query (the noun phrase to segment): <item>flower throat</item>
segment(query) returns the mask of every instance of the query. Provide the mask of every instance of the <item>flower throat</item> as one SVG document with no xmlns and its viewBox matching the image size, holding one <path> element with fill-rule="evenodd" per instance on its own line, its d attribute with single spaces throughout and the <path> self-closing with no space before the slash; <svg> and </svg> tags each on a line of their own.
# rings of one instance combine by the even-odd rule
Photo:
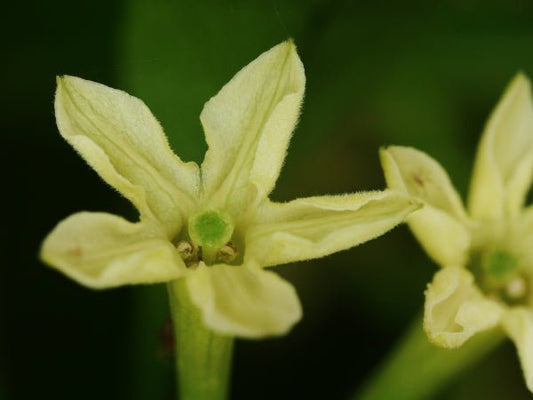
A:
<svg viewBox="0 0 533 400">
<path fill-rule="evenodd" d="M 503 302 L 508 305 L 527 305 L 530 301 L 530 283 L 529 276 L 520 268 L 518 259 L 513 255 L 506 251 L 502 250 L 493 250 L 485 252 L 479 252 L 474 254 L 468 268 L 472 271 L 479 286 L 486 295 L 490 297 Z"/>
<path fill-rule="evenodd" d="M 225 213 L 218 210 L 206 210 L 195 214 L 189 219 L 188 228 L 188 234 L 191 240 L 179 240 L 176 245 L 177 250 L 181 257 L 185 262 L 187 266 L 194 267 L 202 260 L 208 266 L 218 262 L 225 263 L 230 263 L 235 260 L 238 254 L 236 248 L 231 241 L 234 230 L 234 223 L 230 216 Z"/>
</svg>

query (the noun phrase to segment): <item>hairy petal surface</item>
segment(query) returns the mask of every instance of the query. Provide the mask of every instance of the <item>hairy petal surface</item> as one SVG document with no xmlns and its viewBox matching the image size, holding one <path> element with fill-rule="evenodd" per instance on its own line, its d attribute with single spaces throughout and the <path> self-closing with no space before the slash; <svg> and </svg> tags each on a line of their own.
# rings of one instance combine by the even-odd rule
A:
<svg viewBox="0 0 533 400">
<path fill-rule="evenodd" d="M 533 316 L 532 311 L 524 308 L 516 308 L 507 312 L 506 312 L 503 318 L 503 328 L 516 345 L 527 387 L 533 393 Z"/>
<path fill-rule="evenodd" d="M 468 229 L 462 224 L 448 214 L 436 208 L 427 205 L 407 217 L 407 222 L 413 233 L 430 258 L 434 260 L 439 266 L 452 265 L 465 265 L 468 260 L 471 241 L 471 235 Z"/>
<path fill-rule="evenodd" d="M 209 198 L 210 206 L 214 208 L 223 208 L 237 215 L 252 201 L 255 195 L 259 199 L 266 197 L 273 188 L 283 163 L 290 138 L 297 121 L 304 94 L 305 78 L 303 66 L 291 41 L 287 41 L 272 48 L 245 67 L 211 99 L 205 105 L 201 115 L 201 121 L 204 128 L 209 149 L 202 165 L 202 175 L 206 198 Z"/>
<path fill-rule="evenodd" d="M 131 223 L 120 217 L 105 213 L 80 212 L 72 215 L 59 223 L 43 242 L 40 255 L 42 260 L 83 285 L 94 288 L 106 288 L 129 284 L 164 282 L 181 276 L 186 272 L 186 267 L 178 256 L 174 247 L 164 236 L 164 232 L 158 231 L 156 226 L 152 226 L 146 222 Z"/>
<path fill-rule="evenodd" d="M 166 227 L 169 236 L 176 234 L 182 223 L 182 214 L 191 209 L 198 194 L 199 184 L 199 172 L 196 164 L 182 162 L 171 150 L 161 127 L 156 119 L 142 101 L 122 91 L 110 88 L 101 84 L 74 77 L 67 76 L 58 78 L 55 106 L 57 124 L 61 134 L 81 155 L 102 178 L 132 202 L 145 218 L 155 218 Z"/>
<path fill-rule="evenodd" d="M 467 219 L 461 200 L 448 175 L 439 163 L 425 153 L 414 148 L 398 146 L 391 146 L 380 150 L 380 157 L 387 184 L 390 188 L 401 190 L 435 208 L 444 211 L 460 221 Z"/>
<path fill-rule="evenodd" d="M 388 187 L 403 191 L 423 202 L 424 207 L 410 215 L 407 220 L 413 232 L 430 257 L 440 265 L 464 265 L 467 261 L 471 238 L 468 226 L 468 220 L 461 201 L 446 172 L 435 160 L 423 152 L 410 147 L 392 146 L 380 151 L 380 157 Z"/>
<path fill-rule="evenodd" d="M 481 219 L 501 218 L 505 215 L 516 215 L 522 206 L 533 176 L 533 104 L 529 80 L 522 74 L 518 74 L 510 84 L 489 119 L 479 144 L 474 169 L 469 196 L 469 211 L 474 218 Z"/>
<path fill-rule="evenodd" d="M 225 334 L 251 338 L 259 338 L 267 336 L 286 334 L 290 329 L 302 316 L 301 307 L 294 287 L 273 272 L 262 270 L 259 266 L 250 263 L 238 266 L 233 266 L 222 264 L 207 267 L 203 264 L 192 274 L 186 278 L 190 296 L 194 304 L 201 309 L 205 324 L 214 330 Z"/>
<path fill-rule="evenodd" d="M 457 267 L 446 267 L 435 274 L 433 281 L 428 287 L 425 294 L 426 298 L 424 310 L 424 328 L 431 342 L 441 347 L 452 348 L 458 347 L 476 333 L 492 328 L 499 323 L 503 310 L 499 304 L 486 298 L 476 286 L 472 274 L 463 268 Z"/>
<path fill-rule="evenodd" d="M 344 195 L 303 198 L 286 203 L 264 202 L 258 210 L 257 220 L 253 223 L 246 237 L 246 253 L 266 266 L 286 263 L 320 257 L 352 247 L 379 236 L 401 223 L 407 215 L 419 206 L 408 197 L 396 191 L 372 191 Z"/>
</svg>

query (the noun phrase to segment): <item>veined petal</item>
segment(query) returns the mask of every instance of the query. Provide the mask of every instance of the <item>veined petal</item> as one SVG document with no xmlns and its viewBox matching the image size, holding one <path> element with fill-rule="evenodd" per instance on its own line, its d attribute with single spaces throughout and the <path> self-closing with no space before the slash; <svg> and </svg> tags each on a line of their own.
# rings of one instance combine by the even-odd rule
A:
<svg viewBox="0 0 533 400">
<path fill-rule="evenodd" d="M 433 281 L 428 287 L 425 294 L 426 298 L 424 310 L 424 328 L 430 341 L 439 346 L 449 348 L 455 348 L 460 346 L 474 334 L 495 327 L 499 322 L 504 309 L 494 301 L 487 299 L 475 285 L 473 275 L 462 267 L 446 267 L 435 274 Z"/>
<path fill-rule="evenodd" d="M 169 236 L 175 235 L 182 222 L 182 213 L 192 208 L 199 189 L 199 172 L 196 164 L 182 162 L 171 150 L 161 127 L 156 119 L 142 101 L 122 91 L 110 88 L 100 84 L 74 77 L 66 76 L 58 79 L 55 106 L 57 124 L 61 134 L 99 174 L 104 180 L 120 192 L 134 204 L 145 217 L 157 218 L 167 229 Z"/>
<path fill-rule="evenodd" d="M 412 199 L 398 192 L 390 191 L 372 191 L 344 195 L 303 198 L 286 203 L 264 202 L 258 210 L 257 220 L 251 224 L 246 237 L 246 253 L 266 266 L 320 257 L 352 247 L 381 235 L 402 222 L 407 215 L 419 206 Z"/>
<path fill-rule="evenodd" d="M 258 266 L 252 263 L 238 266 L 221 264 L 210 266 L 200 265 L 198 269 L 189 275 L 186 280 L 189 290 L 190 297 L 194 304 L 201 309 L 205 323 L 212 329 L 221 333 L 243 337 L 254 338 L 276 335 L 284 335 L 300 319 L 302 314 L 300 302 L 293 286 L 273 272 L 263 270 Z"/>
<path fill-rule="evenodd" d="M 120 217 L 104 213 L 81 212 L 73 215 L 60 222 L 44 241 L 40 253 L 41 259 L 71 278 L 86 286 L 94 288 L 106 288 L 130 284 L 162 282 L 181 277 L 185 272 L 186 268 L 174 247 L 166 238 L 164 232 L 158 232 L 155 226 L 150 227 L 147 222 L 132 223 Z"/>
<path fill-rule="evenodd" d="M 201 115 L 201 121 L 204 128 L 209 149 L 202 165 L 202 175 L 206 198 L 210 198 L 210 207 L 227 209 L 237 216 L 253 200 L 250 196 L 266 197 L 273 188 L 283 163 L 290 138 L 297 121 L 304 93 L 305 80 L 304 69 L 292 41 L 287 41 L 276 46 L 264 53 L 236 74 L 234 78 L 222 88 L 220 92 L 206 103 Z"/>
<path fill-rule="evenodd" d="M 410 215 L 407 221 L 417 239 L 431 258 L 440 265 L 464 265 L 467 261 L 471 239 L 469 230 L 466 225 L 467 217 L 460 198 L 452 184 L 445 170 L 433 159 L 426 154 L 413 148 L 396 146 L 380 150 L 380 157 L 387 184 L 390 188 L 403 191 L 424 203 L 424 207 Z"/>
<path fill-rule="evenodd" d="M 472 216 L 478 219 L 489 219 L 500 218 L 506 215 L 516 215 L 523 204 L 533 175 L 533 104 L 529 80 L 522 74 L 518 74 L 510 84 L 489 119 L 479 144 L 470 188 L 468 208 Z"/>
<path fill-rule="evenodd" d="M 508 335 L 516 345 L 522 368 L 528 389 L 533 393 L 533 316 L 531 310 L 520 308 L 516 308 L 505 313 L 502 321 L 504 329 Z"/>
</svg>

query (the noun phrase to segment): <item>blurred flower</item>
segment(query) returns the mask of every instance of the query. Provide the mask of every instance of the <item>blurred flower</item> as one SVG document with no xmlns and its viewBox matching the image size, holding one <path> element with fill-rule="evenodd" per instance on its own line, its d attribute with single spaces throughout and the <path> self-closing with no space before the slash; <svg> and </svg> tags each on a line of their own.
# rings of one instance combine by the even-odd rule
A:
<svg viewBox="0 0 533 400">
<path fill-rule="evenodd" d="M 533 206 L 524 206 L 533 173 L 533 106 L 529 81 L 524 75 L 518 74 L 510 84 L 488 122 L 479 144 L 470 190 L 467 213 L 445 170 L 433 159 L 421 151 L 406 147 L 391 147 L 381 150 L 381 160 L 389 188 L 399 189 L 424 203 L 424 207 L 408 217 L 409 226 L 430 257 L 443 267 L 435 276 L 426 293 L 424 328 L 430 340 L 439 346 L 453 348 L 460 346 L 474 334 L 500 325 L 517 346 L 528 388 L 533 392 Z"/>
<path fill-rule="evenodd" d="M 283 334 L 301 317 L 301 307 L 293 286 L 264 267 L 323 256 L 358 244 L 382 234 L 399 223 L 416 207 L 408 196 L 390 191 L 376 191 L 334 196 L 302 198 L 286 203 L 271 202 L 267 197 L 273 188 L 283 163 L 291 134 L 297 122 L 304 93 L 305 79 L 304 70 L 292 41 L 287 41 L 266 52 L 239 72 L 217 95 L 207 102 L 200 116 L 209 149 L 200 168 L 195 162 L 185 163 L 172 152 L 157 120 L 140 100 L 121 91 L 75 77 L 59 77 L 55 103 L 57 124 L 61 134 L 103 179 L 134 204 L 140 215 L 140 222 L 132 223 L 120 217 L 104 213 L 80 212 L 60 222 L 44 241 L 41 252 L 43 260 L 82 284 L 96 289 L 129 284 L 161 282 L 184 278 L 192 301 L 201 310 L 205 324 L 218 332 L 246 337 L 258 337 Z"/>
</svg>

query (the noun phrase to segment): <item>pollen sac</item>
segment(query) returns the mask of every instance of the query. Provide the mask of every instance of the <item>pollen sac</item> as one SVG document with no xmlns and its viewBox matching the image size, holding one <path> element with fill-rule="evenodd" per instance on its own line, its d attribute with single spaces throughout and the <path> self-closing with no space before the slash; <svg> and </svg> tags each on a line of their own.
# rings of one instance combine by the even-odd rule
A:
<svg viewBox="0 0 533 400">
<path fill-rule="evenodd" d="M 183 240 L 182 240 L 177 243 L 176 244 L 176 249 L 181 258 L 185 261 L 189 261 L 193 259 L 195 256 L 196 250 L 191 242 Z"/>
<path fill-rule="evenodd" d="M 526 279 L 523 277 L 519 276 L 514 278 L 508 282 L 505 288 L 507 297 L 513 300 L 520 300 L 524 298 L 528 293 L 529 288 Z"/>
<path fill-rule="evenodd" d="M 228 243 L 233 233 L 234 225 L 230 216 L 220 211 L 214 210 L 208 210 L 194 215 L 189 221 L 188 229 L 190 237 L 195 244 L 203 248 L 214 249 L 218 249 Z"/>
<path fill-rule="evenodd" d="M 227 244 L 223 246 L 218 250 L 217 257 L 218 260 L 224 263 L 229 263 L 235 260 L 238 254 L 238 252 L 235 246 L 230 242 L 227 243 Z"/>
</svg>

